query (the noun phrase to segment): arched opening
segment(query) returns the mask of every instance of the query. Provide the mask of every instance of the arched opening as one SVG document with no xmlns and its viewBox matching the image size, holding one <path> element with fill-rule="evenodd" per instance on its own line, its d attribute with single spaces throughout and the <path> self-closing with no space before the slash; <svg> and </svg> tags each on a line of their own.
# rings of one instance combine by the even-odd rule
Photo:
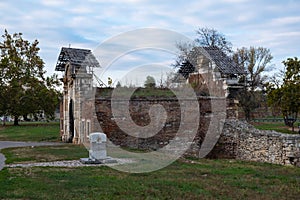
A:
<svg viewBox="0 0 300 200">
<path fill-rule="evenodd" d="M 74 104 L 72 99 L 70 99 L 69 106 L 69 134 L 70 132 L 68 142 L 72 142 L 72 141 L 74 137 L 74 107 L 73 103 Z"/>
</svg>

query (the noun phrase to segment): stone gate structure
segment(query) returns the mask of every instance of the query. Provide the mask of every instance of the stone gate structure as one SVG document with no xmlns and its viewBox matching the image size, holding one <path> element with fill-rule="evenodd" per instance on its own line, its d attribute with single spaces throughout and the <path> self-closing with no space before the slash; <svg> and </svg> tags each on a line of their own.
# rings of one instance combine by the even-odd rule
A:
<svg viewBox="0 0 300 200">
<path fill-rule="evenodd" d="M 82 143 L 86 137 L 87 133 L 89 133 L 93 130 L 91 127 L 91 122 L 93 119 L 93 113 L 89 113 L 88 119 L 83 118 L 81 111 L 85 108 L 91 111 L 93 107 L 87 108 L 87 106 L 92 104 L 84 99 L 87 95 L 87 93 L 92 92 L 93 87 L 92 84 L 93 75 L 91 70 L 96 67 L 100 67 L 98 62 L 90 50 L 84 49 L 67 48 L 63 47 L 59 55 L 57 64 L 55 70 L 63 72 L 63 78 L 61 79 L 63 83 L 63 98 L 61 102 L 60 109 L 60 132 L 62 140 L 65 142 Z M 87 105 L 83 104 L 83 102 L 87 102 Z"/>
<path fill-rule="evenodd" d="M 97 88 L 93 87 L 93 67 L 101 67 L 90 50 L 82 49 L 66 48 L 62 47 L 55 70 L 64 72 L 62 80 L 64 84 L 64 95 L 61 105 L 61 118 L 60 129 L 62 141 L 67 142 L 72 142 L 78 144 L 86 142 L 89 134 L 93 132 L 104 132 L 113 143 L 120 146 L 149 150 L 155 150 L 164 146 L 173 138 L 180 124 L 180 108 L 178 101 L 175 97 L 135 97 L 131 98 L 129 108 L 132 120 L 138 125 L 143 126 L 148 124 L 150 119 L 148 115 L 149 107 L 154 104 L 159 104 L 163 106 L 167 112 L 168 116 L 165 124 L 160 132 L 154 136 L 146 139 L 133 137 L 128 135 L 121 130 L 116 123 L 112 114 L 111 105 L 111 88 Z M 226 98 L 227 110 L 226 109 L 227 119 L 223 132 L 214 150 L 207 156 L 220 158 L 224 157 L 289 165 L 299 165 L 300 149 L 300 137 L 296 135 L 286 135 L 273 132 L 268 132 L 258 131 L 249 125 L 236 120 L 237 116 L 236 101 L 234 98 L 234 94 L 240 87 L 237 81 L 239 75 L 243 75 L 244 71 L 234 65 L 230 59 L 226 57 L 220 50 L 214 48 L 207 51 L 210 56 L 209 62 L 200 62 L 196 72 L 191 75 L 189 81 L 190 83 L 199 82 L 203 83 L 207 70 L 213 71 L 211 79 L 224 89 L 224 98 Z M 199 96 L 198 101 L 200 108 L 200 116 L 199 127 L 197 134 L 186 155 L 197 157 L 210 122 L 213 116 L 210 102 L 212 97 Z M 206 66 L 200 66 L 206 63 L 210 63 Z"/>
</svg>

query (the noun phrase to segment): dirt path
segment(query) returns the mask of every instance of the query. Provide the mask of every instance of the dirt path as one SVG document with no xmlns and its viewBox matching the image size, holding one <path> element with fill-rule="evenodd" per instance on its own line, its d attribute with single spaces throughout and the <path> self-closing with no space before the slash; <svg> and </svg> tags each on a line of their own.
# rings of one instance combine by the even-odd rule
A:
<svg viewBox="0 0 300 200">
<path fill-rule="evenodd" d="M 14 147 L 19 147 L 36 146 L 49 146 L 62 145 L 62 143 L 46 142 L 24 142 L 6 141 L 0 141 L 0 150 L 2 149 Z M 2 170 L 5 164 L 5 161 L 6 159 L 4 155 L 0 153 L 0 170 Z"/>
</svg>

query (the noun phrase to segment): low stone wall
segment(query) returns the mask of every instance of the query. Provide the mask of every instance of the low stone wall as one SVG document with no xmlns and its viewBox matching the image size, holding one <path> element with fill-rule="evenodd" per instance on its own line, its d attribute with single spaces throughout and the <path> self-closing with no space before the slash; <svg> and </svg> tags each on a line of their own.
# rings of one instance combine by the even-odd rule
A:
<svg viewBox="0 0 300 200">
<path fill-rule="evenodd" d="M 222 134 L 218 142 L 213 150 L 209 155 L 209 157 L 214 158 L 233 158 L 243 160 L 271 163 L 285 165 L 294 165 L 300 167 L 300 135 L 294 134 L 296 135 L 284 134 L 273 131 L 263 131 L 255 129 L 252 125 L 244 122 L 232 119 L 228 119 L 225 124 Z"/>
</svg>

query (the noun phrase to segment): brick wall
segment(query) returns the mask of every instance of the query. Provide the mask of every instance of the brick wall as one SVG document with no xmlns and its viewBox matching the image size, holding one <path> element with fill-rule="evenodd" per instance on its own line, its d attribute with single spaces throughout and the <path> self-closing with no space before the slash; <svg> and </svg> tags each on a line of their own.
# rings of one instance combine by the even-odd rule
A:
<svg viewBox="0 0 300 200">
<path fill-rule="evenodd" d="M 96 101 L 96 113 L 98 121 L 102 130 L 114 144 L 126 147 L 142 149 L 147 150 L 147 149 L 154 150 L 162 147 L 168 144 L 175 136 L 179 129 L 182 115 L 179 102 L 174 98 L 139 98 L 131 99 L 129 106 L 130 115 L 135 124 L 141 126 L 145 126 L 150 123 L 149 108 L 156 104 L 162 105 L 166 111 L 167 117 L 165 124 L 159 132 L 153 136 L 148 138 L 139 138 L 128 135 L 122 130 L 119 127 L 114 119 L 117 117 L 121 118 L 124 116 L 113 116 L 111 109 L 111 100 L 108 98 L 98 98 Z M 195 145 L 198 145 L 205 135 L 210 119 L 209 113 L 211 113 L 210 100 L 209 98 L 199 98 L 200 113 L 199 128 L 196 136 L 194 140 Z M 192 107 L 190 113 L 194 110 Z M 125 99 L 122 103 L 126 103 Z M 191 122 L 195 124 L 195 121 Z"/>
<path fill-rule="evenodd" d="M 244 160 L 272 163 L 286 165 L 293 165 L 300 166 L 300 135 L 288 135 L 279 133 L 272 131 L 261 131 L 254 128 L 253 126 L 241 121 L 234 119 L 235 113 L 235 105 L 233 100 L 227 100 L 227 118 L 221 135 L 213 150 L 208 156 L 211 158 L 232 158 Z M 94 104 L 91 102 L 86 102 L 82 112 L 85 119 L 91 119 L 92 125 L 92 132 L 100 130 L 107 134 L 109 140 L 115 144 L 124 147 L 147 150 L 155 150 L 168 145 L 170 141 L 176 139 L 175 136 L 179 129 L 182 115 L 178 101 L 173 97 L 168 98 L 138 97 L 130 99 L 129 108 L 130 116 L 136 125 L 145 126 L 150 123 L 149 108 L 156 104 L 162 105 L 167 114 L 166 122 L 158 133 L 148 138 L 134 137 L 121 130 L 116 122 L 116 118 L 123 119 L 124 116 L 113 116 L 111 106 L 111 101 L 110 97 L 104 97 L 98 96 Z M 214 116 L 212 112 L 211 101 L 210 97 L 199 97 L 198 100 L 200 111 L 200 120 L 198 121 L 199 126 L 196 136 L 191 144 L 190 149 L 184 154 L 187 156 L 198 157 L 200 148 L 211 121 Z M 119 104 L 126 104 L 127 101 L 121 99 Z M 94 105 L 96 105 L 92 113 L 89 109 Z M 186 115 L 194 111 L 191 107 Z M 198 123 L 196 122 L 191 119 L 191 123 Z M 185 144 L 177 144 L 180 146 Z"/>
</svg>

